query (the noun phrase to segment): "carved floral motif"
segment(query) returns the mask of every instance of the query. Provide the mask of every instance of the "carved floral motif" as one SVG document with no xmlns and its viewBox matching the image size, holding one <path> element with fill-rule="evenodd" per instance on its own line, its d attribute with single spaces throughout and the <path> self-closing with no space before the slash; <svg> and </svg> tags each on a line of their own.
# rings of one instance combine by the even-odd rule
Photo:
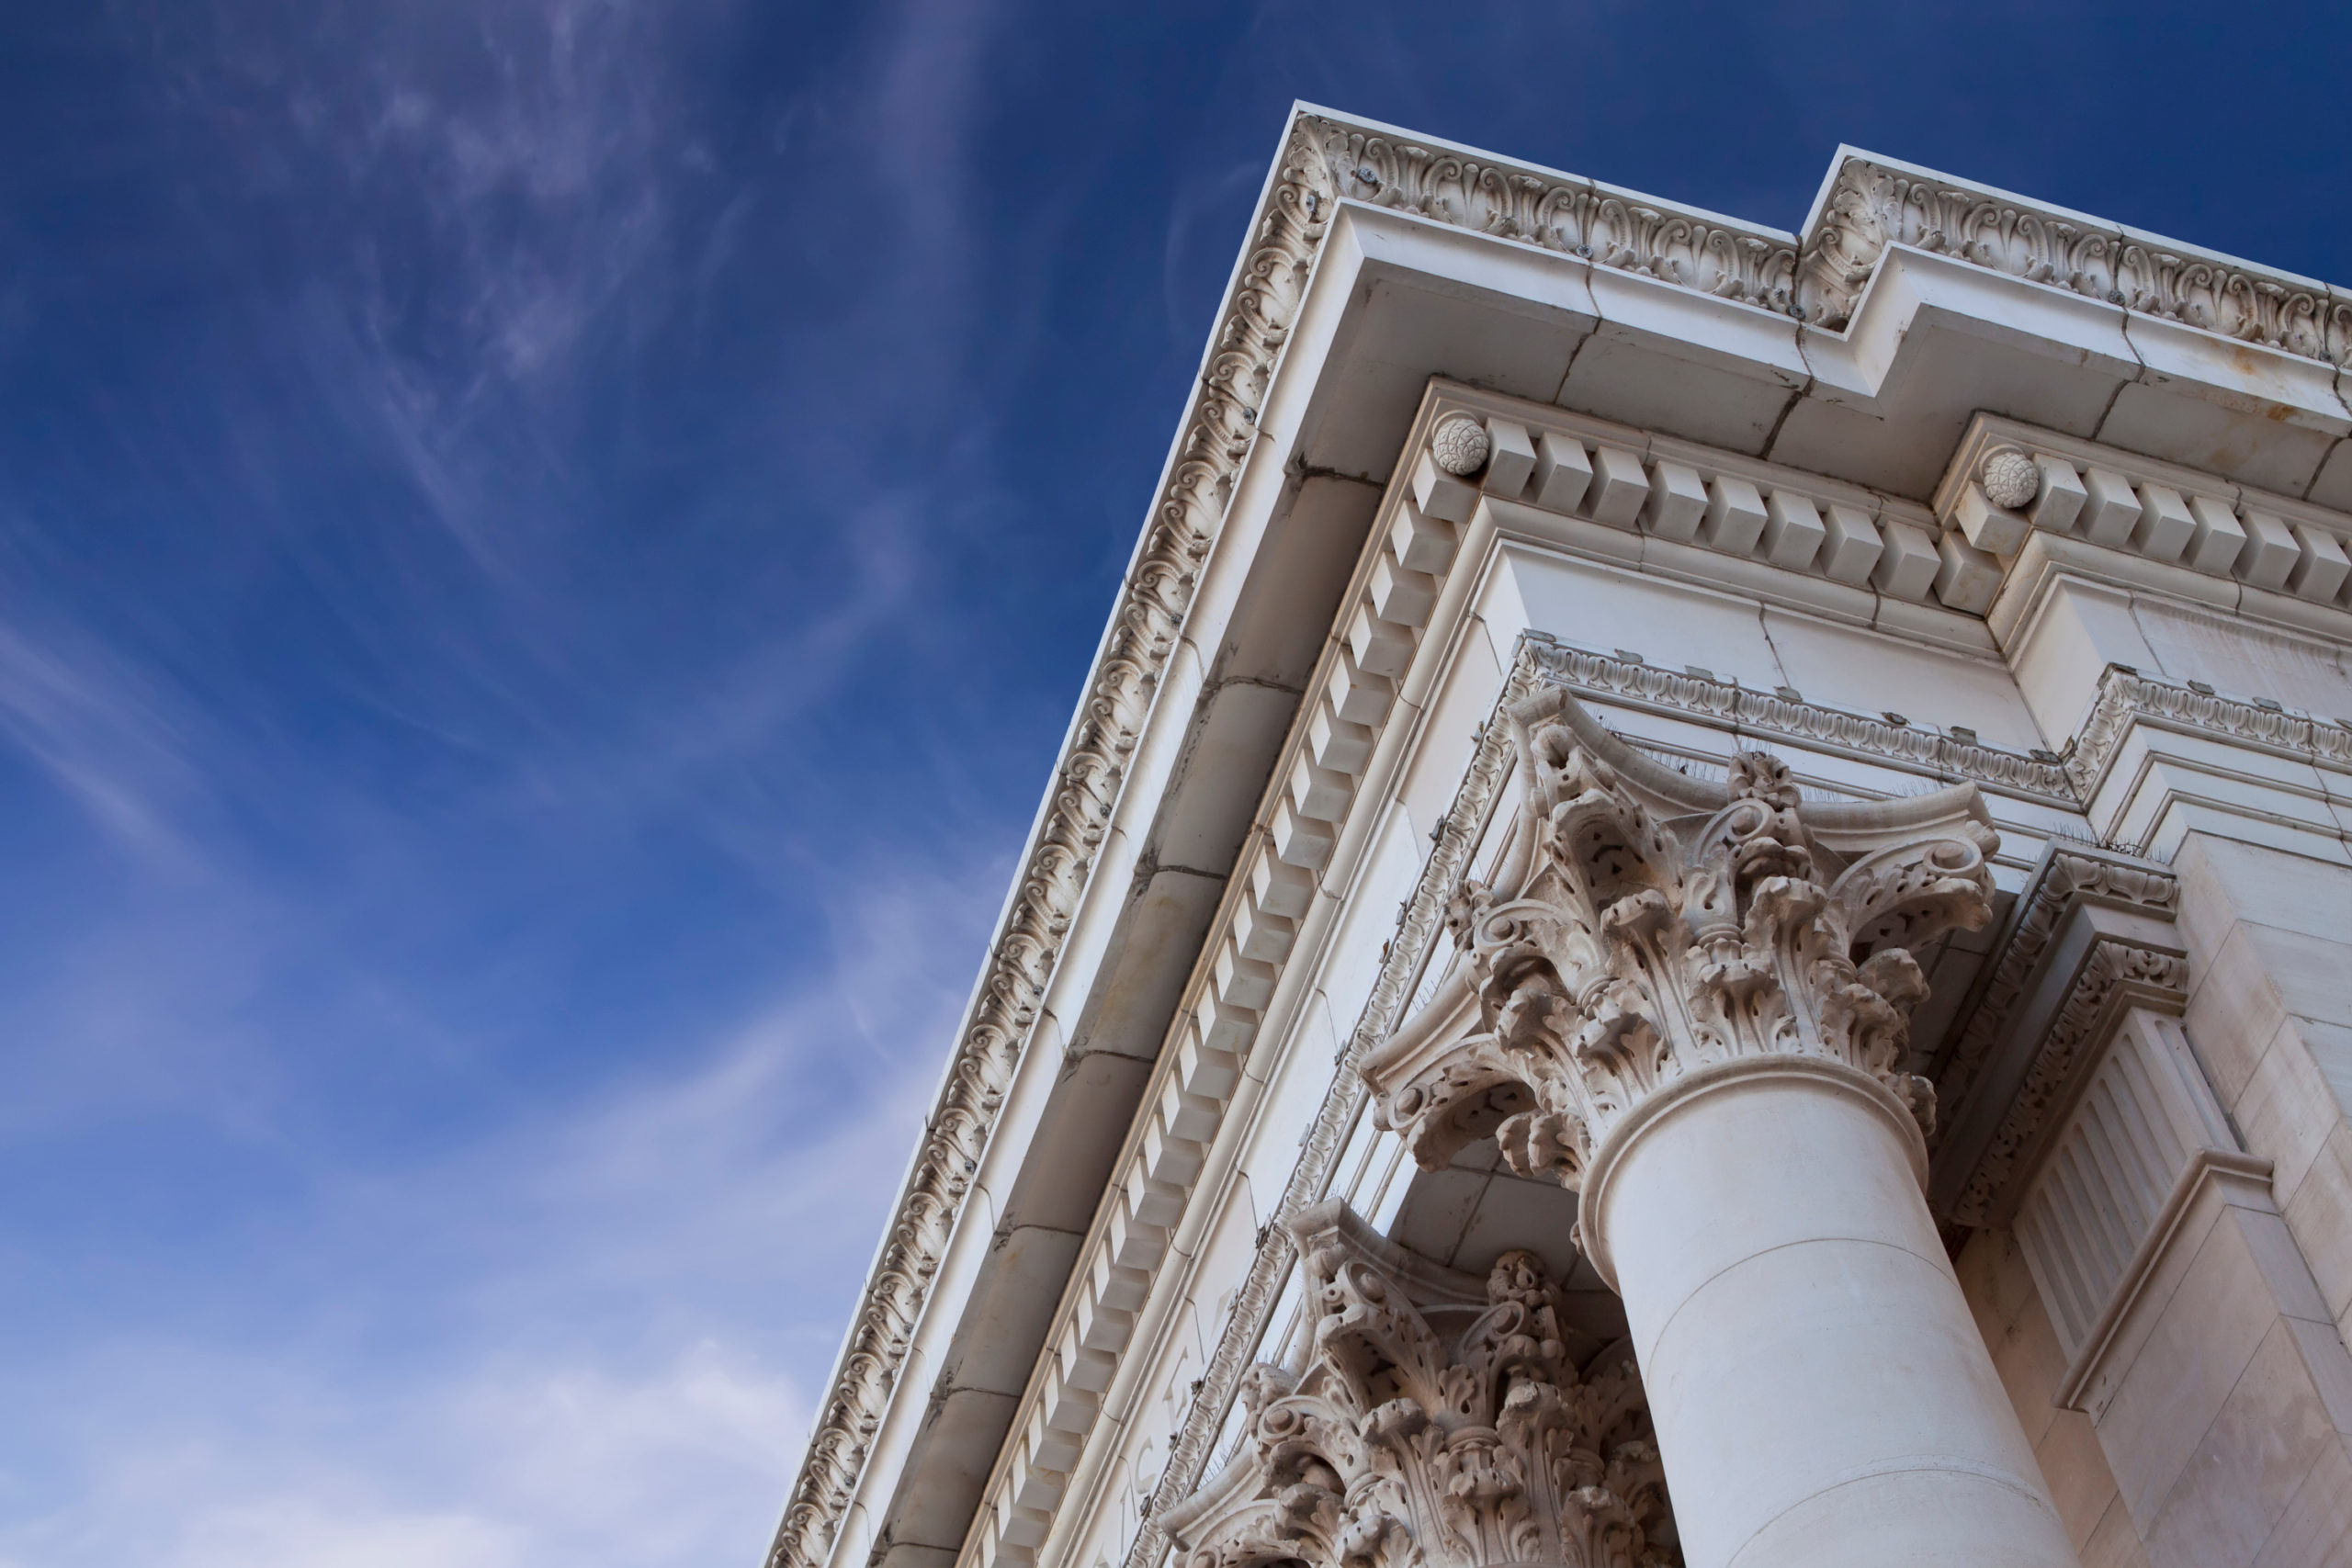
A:
<svg viewBox="0 0 2352 1568">
<path fill-rule="evenodd" d="M 2340 768 L 2352 764 L 2352 721 L 2334 722 L 2288 711 L 2280 707 L 2153 679 L 2122 665 L 2109 665 L 2102 674 L 2093 707 L 2065 761 L 2066 773 L 2082 799 L 2090 799 L 2136 723 L 2148 721 L 2308 758 L 2319 764 Z"/>
<path fill-rule="evenodd" d="M 880 1258 L 869 1280 L 769 1558 L 774 1568 L 815 1568 L 851 1498 L 922 1306 L 1066 935 L 1163 668 L 1256 429 L 1260 410 L 1338 197 L 1353 198 L 1574 254 L 1610 267 L 1841 327 L 1887 243 L 1911 243 L 2142 310 L 2340 364 L 2352 353 L 2352 304 L 2211 261 L 2182 257 L 1850 160 L 1802 254 L 1781 238 L 1650 206 L 1631 197 L 1408 142 L 1318 116 L 1298 117 L 1260 210 L 1169 468 L 1036 833 Z M 2333 757 L 2352 751 L 2352 733 L 2290 719 L 2303 745 Z M 2034 764 L 1985 750 L 1958 769 L 1966 777 L 1985 766 L 2040 788 Z M 2183 717 L 2238 734 L 2270 722 L 2234 712 Z M 2098 748 L 2086 744 L 2072 765 L 2078 777 Z M 1911 732 L 1918 743 L 1951 750 L 1957 744 Z"/>
<path fill-rule="evenodd" d="M 1801 315 L 1833 330 L 1845 325 L 1878 261 L 1890 244 L 1901 243 L 2147 314 L 2324 362 L 2342 363 L 2352 345 L 2352 303 L 2332 298 L 2326 290 L 2255 274 L 2216 259 L 2177 255 L 2154 243 L 2055 213 L 2039 212 L 2003 198 L 1894 171 L 1858 158 L 1845 162 L 1806 244 L 1797 276 Z"/>
<path fill-rule="evenodd" d="M 1996 844 L 1970 786 L 1905 801 L 1805 808 L 1783 762 L 1758 752 L 1735 754 L 1727 801 L 1631 750 L 1560 694 L 1518 705 L 1510 718 L 1529 782 L 1524 829 L 1531 852 L 1508 886 L 1464 886 L 1450 915 L 1478 1008 L 1478 1032 L 1449 1043 L 1402 1034 L 1364 1065 L 1381 1124 L 1399 1131 L 1425 1168 L 1443 1165 L 1458 1148 L 1492 1130 L 1514 1170 L 1579 1187 L 1600 1139 L 1656 1089 L 1706 1065 L 1766 1055 L 1803 1055 L 1840 1062 L 1879 1079 L 1928 1128 L 1934 1113 L 1932 1087 L 1903 1071 L 1909 1011 L 1928 989 L 1912 951 L 1954 929 L 1974 929 L 1989 917 L 1992 885 L 1984 858 Z M 1826 838 L 1806 818 L 1837 826 Z"/>
<path fill-rule="evenodd" d="M 1320 157 L 1317 202 L 1335 195 L 1573 254 L 1597 264 L 1784 313 L 1831 330 L 1843 329 L 1889 244 L 1905 244 L 2153 316 L 2328 363 L 2346 363 L 2352 351 L 2352 302 L 2296 280 L 2264 276 L 2217 258 L 2184 255 L 2086 220 L 1849 158 L 1841 165 L 1820 216 L 1800 249 L 1769 231 L 1749 231 L 1569 180 L 1309 116 L 1298 121 Z"/>
<path fill-rule="evenodd" d="M 1986 454 L 1981 467 L 1981 479 L 1987 496 L 1996 505 L 2012 509 L 2022 508 L 2033 502 L 2040 489 L 2041 472 L 2031 457 L 2019 448 L 2005 446 Z"/>
<path fill-rule="evenodd" d="M 1568 1359 L 1558 1290 L 1531 1252 L 1504 1253 L 1477 1293 L 1476 1279 L 1429 1263 L 1384 1240 L 1336 1201 L 1306 1212 L 1292 1223 L 1307 1292 L 1309 1360 L 1296 1377 L 1272 1365 L 1254 1368 L 1241 1393 L 1248 1413 L 1238 1451 L 1225 1472 L 1163 1517 L 1187 1568 L 1247 1568 L 1299 1562 L 1313 1568 L 1483 1568 L 1495 1564 L 1559 1564 L 1570 1568 L 1649 1568 L 1672 1562 L 1664 1475 L 1630 1348 L 1620 1342 L 1581 1371 Z"/>
<path fill-rule="evenodd" d="M 1540 245 L 1632 273 L 1786 313 L 1791 308 L 1796 253 L 1788 243 L 1644 204 L 1635 198 L 1439 149 L 1429 149 L 1334 121 L 1306 119 L 1335 195 L 1412 213 L 1458 227 Z"/>
<path fill-rule="evenodd" d="M 2019 755 L 1906 723 L 1900 725 L 1739 685 L 1732 682 L 1596 654 L 1561 645 L 1538 633 L 1530 635 L 1528 654 L 1550 682 L 1637 705 L 1727 722 L 1740 729 L 1758 729 L 1835 750 L 1928 769 L 1946 778 L 1970 780 L 2071 808 L 2077 803 L 2066 769 L 2056 760 Z"/>
<path fill-rule="evenodd" d="M 853 1318 L 849 1339 L 768 1557 L 772 1568 L 817 1568 L 848 1506 L 941 1259 L 1068 932 L 1154 695 L 1254 433 L 1260 407 L 1329 216 L 1329 188 L 1308 134 L 1294 135 L 1250 238 L 1171 462 L 1057 772 L 1056 783 L 1023 865 L 887 1241 Z"/>
<path fill-rule="evenodd" d="M 1322 1190 L 1358 1111 L 1357 1063 L 1394 1029 L 1405 1008 L 1408 990 L 1444 924 L 1447 900 L 1486 828 L 1513 755 L 1503 713 L 1534 686 L 1540 671 L 1523 644 L 1450 809 L 1436 831 L 1435 843 L 1412 896 L 1405 905 L 1377 977 L 1347 1043 L 1280 1200 L 1277 1215 L 1283 1219 L 1302 1213 Z M 1166 1510 L 1195 1486 L 1204 1470 L 1211 1442 L 1248 1374 L 1248 1359 L 1261 1340 L 1289 1264 L 1291 1235 L 1283 1224 L 1269 1227 L 1233 1304 L 1199 1391 L 1175 1437 L 1152 1513 L 1138 1530 L 1125 1559 L 1125 1568 L 1148 1568 L 1159 1562 Z"/>
</svg>

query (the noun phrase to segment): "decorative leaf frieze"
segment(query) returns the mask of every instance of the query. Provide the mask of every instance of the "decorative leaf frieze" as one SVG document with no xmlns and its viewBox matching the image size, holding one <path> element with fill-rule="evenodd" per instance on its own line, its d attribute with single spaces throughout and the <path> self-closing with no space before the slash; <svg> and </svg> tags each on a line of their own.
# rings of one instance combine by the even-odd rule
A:
<svg viewBox="0 0 2352 1568">
<path fill-rule="evenodd" d="M 1806 239 L 1798 273 L 1799 314 L 1831 330 L 1844 327 L 1886 247 L 1900 243 L 2156 317 L 2320 361 L 2341 364 L 2352 344 L 2352 305 L 2319 288 L 2263 276 L 2215 258 L 2177 255 L 2149 242 L 1932 179 L 1918 178 L 1855 157 L 1842 164 L 1815 226 Z"/>
<path fill-rule="evenodd" d="M 2338 768 L 2352 767 L 2352 727 L 2266 705 L 2147 677 L 2125 665 L 2109 665 L 2102 674 L 2093 707 L 2065 760 L 2065 769 L 2080 798 L 2090 799 L 2134 724 L 2147 720 L 2299 756 Z"/>
<path fill-rule="evenodd" d="M 1874 166 L 1850 160 L 1822 224 L 1804 246 L 1616 194 L 1309 115 L 1295 118 L 1206 355 L 1179 440 L 1020 874 L 885 1243 L 856 1310 L 768 1560 L 772 1568 L 819 1568 L 851 1499 L 1107 828 L 1158 685 L 1243 463 L 1337 200 L 1355 199 L 1534 244 L 1664 282 L 1839 327 L 1886 243 L 1939 242 L 1973 264 L 2114 299 L 2110 302 L 2341 364 L 2352 350 L 2352 304 L 2209 260 L 2178 257 L 1975 196 L 1863 177 Z M 1819 742 L 1871 750 L 2018 792 L 2054 795 L 2041 763 L 1796 704 L 1781 713 L 1763 694 L 1684 691 L 1668 676 L 1657 701 L 1730 702 L 1727 717 Z M 2278 742 L 2352 763 L 2352 733 L 2290 716 Z M 2118 737 L 2130 718 L 2109 712 L 2107 689 L 2066 770 L 2078 785 L 2099 768 L 2101 716 Z M 2177 719 L 2250 737 L 2276 718 L 2240 705 Z M 1352 1097 L 1335 1086 L 1308 1147 L 1347 1119 Z M 1401 1007 L 1407 983 L 1384 973 L 1380 1006 Z"/>
<path fill-rule="evenodd" d="M 1329 188 L 1311 135 L 1292 135 L 1214 340 L 1137 558 L 1127 578 L 1050 795 L 957 1043 L 917 1162 L 902 1192 L 886 1246 L 869 1279 L 767 1560 L 772 1568 L 818 1568 L 854 1491 L 928 1292 L 1031 1028 L 1120 791 L 1131 756 L 1250 445 L 1275 360 L 1291 325 L 1329 213 Z"/>
<path fill-rule="evenodd" d="M 1409 212 L 1457 227 L 1539 245 L 1623 271 L 1785 313 L 1792 308 L 1796 250 L 1784 242 L 1645 204 L 1636 199 L 1445 150 L 1433 150 L 1332 121 L 1309 119 L 1333 191 L 1344 197 Z"/>
<path fill-rule="evenodd" d="M 1927 770 L 1946 780 L 1973 782 L 2072 807 L 2075 796 L 2066 771 L 2056 760 L 2026 756 L 1957 739 L 1920 726 L 1891 722 L 1789 698 L 1719 680 L 1576 649 L 1537 635 L 1530 638 L 1531 655 L 1549 681 L 1590 694 L 1727 723 L 1736 731 L 1753 729 L 1871 758 L 1884 758 Z"/>
</svg>

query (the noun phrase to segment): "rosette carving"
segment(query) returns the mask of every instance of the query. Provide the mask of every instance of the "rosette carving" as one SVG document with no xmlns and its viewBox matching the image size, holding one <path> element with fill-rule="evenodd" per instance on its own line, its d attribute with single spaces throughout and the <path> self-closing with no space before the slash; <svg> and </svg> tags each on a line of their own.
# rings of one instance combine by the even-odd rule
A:
<svg viewBox="0 0 2352 1568">
<path fill-rule="evenodd" d="M 1935 1110 L 1931 1085 L 1903 1071 L 1910 1010 L 1928 991 L 1916 953 L 1948 931 L 1985 923 L 1993 887 L 1984 858 L 1998 845 L 1972 784 L 1892 802 L 1805 804 L 1781 761 L 1750 751 L 1734 757 L 1725 786 L 1711 787 L 1643 756 L 1620 741 L 1562 692 L 1532 697 L 1509 710 L 1527 788 L 1513 850 L 1494 887 L 1465 882 L 1450 912 L 1461 960 L 1427 1010 L 1363 1064 L 1381 1124 L 1400 1132 L 1423 1167 L 1441 1167 L 1463 1145 L 1492 1131 L 1513 1169 L 1579 1188 L 1603 1138 L 1650 1095 L 1697 1069 L 1746 1057 L 1800 1055 L 1842 1063 L 1883 1083 L 1928 1132 Z"/>
<path fill-rule="evenodd" d="M 1632 1350 L 1621 1342 L 1579 1369 L 1570 1360 L 1558 1290 L 1532 1253 L 1506 1252 L 1484 1280 L 1436 1265 L 1386 1241 L 1336 1200 L 1303 1213 L 1289 1225 L 1299 1245 L 1309 1325 L 1305 1371 L 1257 1366 L 1240 1392 L 1246 1414 L 1239 1447 L 1223 1472 L 1160 1517 L 1186 1568 L 1246 1568 L 1298 1562 L 1315 1568 L 1482 1568 L 1493 1564 L 1557 1564 L 1571 1568 L 1657 1568 L 1677 1562 L 1661 1466 Z"/>
</svg>

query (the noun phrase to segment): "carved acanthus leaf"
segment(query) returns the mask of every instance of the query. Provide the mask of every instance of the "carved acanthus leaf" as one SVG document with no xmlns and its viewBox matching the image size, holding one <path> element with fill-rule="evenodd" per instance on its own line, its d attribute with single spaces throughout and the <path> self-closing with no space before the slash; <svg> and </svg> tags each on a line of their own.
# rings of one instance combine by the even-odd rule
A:
<svg viewBox="0 0 2352 1568">
<path fill-rule="evenodd" d="M 1675 1560 L 1660 1461 L 1630 1350 L 1621 1343 L 1580 1369 L 1569 1358 L 1558 1289 L 1532 1253 L 1504 1253 L 1483 1283 L 1404 1252 L 1336 1201 L 1305 1212 L 1291 1223 L 1307 1287 L 1309 1353 L 1303 1373 L 1261 1366 L 1241 1391 L 1247 1416 L 1238 1449 L 1225 1472 L 1159 1516 L 1186 1568 L 1247 1568 L 1295 1562 L 1315 1568 L 1487 1568 L 1501 1563 L 1586 1568 L 1662 1568 Z"/>
<path fill-rule="evenodd" d="M 1215 341 L 1062 759 L 929 1124 L 933 1128 L 909 1177 L 885 1247 L 854 1314 L 846 1348 L 767 1558 L 771 1568 L 814 1568 L 824 1561 L 859 1479 L 924 1303 L 1067 934 L 1165 665 L 1193 594 L 1199 568 L 1221 526 L 1235 477 L 1254 439 L 1261 406 L 1331 213 L 1331 188 L 1313 134 L 1303 127 L 1291 136 L 1227 302 Z"/>
<path fill-rule="evenodd" d="M 1980 927 L 1990 916 L 1992 882 L 1984 859 L 1997 844 L 1971 787 L 1875 806 L 1806 807 L 1783 762 L 1756 752 L 1734 757 L 1725 799 L 1624 747 L 1560 692 L 1520 703 L 1510 714 L 1528 780 L 1524 834 L 1533 849 L 1508 888 L 1465 887 L 1453 917 L 1479 1001 L 1478 1029 L 1439 1052 L 1403 1035 L 1364 1063 L 1379 1118 L 1430 1168 L 1491 1130 L 1515 1170 L 1579 1187 L 1595 1149 L 1611 1129 L 1661 1087 L 1701 1067 L 1758 1055 L 1803 1055 L 1841 1063 L 1883 1082 L 1927 1129 L 1932 1122 L 1933 1089 L 1903 1071 L 1910 1010 L 1928 991 L 1914 953 L 1952 930 Z"/>
<path fill-rule="evenodd" d="M 1331 120 L 1308 119 L 1333 190 L 1341 197 L 1406 211 L 1452 225 L 1563 252 L 1613 268 L 1785 313 L 1791 307 L 1797 251 L 1786 243 L 1596 189 L 1589 185 L 1486 161 L 1476 155 L 1425 147 Z"/>
</svg>

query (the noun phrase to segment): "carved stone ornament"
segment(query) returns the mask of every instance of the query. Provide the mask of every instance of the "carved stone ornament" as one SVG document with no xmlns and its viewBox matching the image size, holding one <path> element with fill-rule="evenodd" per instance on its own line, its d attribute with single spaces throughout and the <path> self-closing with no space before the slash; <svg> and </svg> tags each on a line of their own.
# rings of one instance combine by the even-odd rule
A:
<svg viewBox="0 0 2352 1568">
<path fill-rule="evenodd" d="M 1851 1068 L 1890 1089 L 1927 1132 L 1933 1125 L 1933 1088 L 1903 1071 L 1910 1010 L 1928 990 L 1914 952 L 1953 929 L 1976 929 L 1989 919 L 1992 881 L 1984 861 L 1998 844 L 1973 784 L 1885 802 L 1804 804 L 1783 762 L 1756 752 L 1735 755 L 1725 789 L 1686 776 L 1627 747 L 1563 692 L 1535 694 L 1509 711 L 1521 765 L 1529 770 L 1522 822 L 1494 887 L 1464 883 L 1449 921 L 1464 956 L 1425 1010 L 1363 1065 L 1381 1125 L 1398 1131 L 1424 1168 L 1443 1166 L 1459 1147 L 1493 1131 L 1511 1168 L 1581 1190 L 1610 1134 L 1656 1094 L 1699 1070 L 1747 1058 L 1799 1055 Z M 1456 1021 L 1475 1000 L 1476 1022 L 1465 1038 Z"/>
<path fill-rule="evenodd" d="M 2302 280 L 2267 276 L 2212 255 L 2177 253 L 2074 214 L 2039 209 L 2012 198 L 1849 156 L 1842 164 L 1805 243 L 1797 278 L 1808 319 L 1833 329 L 1846 324 L 1878 262 L 1891 244 L 1906 245 L 2138 312 L 2328 363 L 2343 363 L 2352 350 L 2352 303 Z"/>
<path fill-rule="evenodd" d="M 1987 496 L 1996 505 L 2012 509 L 2022 508 L 2033 502 L 2040 490 L 2041 471 L 2031 457 L 2017 447 L 1999 447 L 1986 455 L 1981 468 L 1982 481 Z"/>
<path fill-rule="evenodd" d="M 1238 1450 L 1224 1471 L 1159 1520 L 1180 1547 L 1182 1568 L 1245 1568 L 1300 1562 L 1313 1568 L 1450 1568 L 1549 1564 L 1577 1568 L 1659 1568 L 1677 1562 L 1660 1461 L 1631 1348 L 1620 1341 L 1580 1370 L 1567 1358 L 1558 1291 L 1532 1253 L 1504 1253 L 1484 1281 L 1422 1258 L 1378 1235 L 1340 1201 L 1306 1210 L 1290 1223 L 1305 1276 L 1309 1336 L 1304 1371 L 1257 1366 L 1241 1390 L 1246 1416 Z"/>
<path fill-rule="evenodd" d="M 1968 1012 L 1953 1033 L 1937 1074 L 1939 1100 L 1955 1107 L 1973 1091 L 1996 1044 L 2023 1004 L 2030 981 L 2067 913 L 2085 897 L 2138 908 L 2166 921 L 2177 918 L 2179 882 L 2169 871 L 2105 852 L 2054 841 L 2046 851 L 2016 907 Z"/>
<path fill-rule="evenodd" d="M 1490 443 L 1486 428 L 1475 419 L 1458 415 L 1441 422 L 1431 434 L 1431 454 L 1439 468 L 1450 474 L 1465 478 L 1477 472 L 1487 462 Z"/>
</svg>

